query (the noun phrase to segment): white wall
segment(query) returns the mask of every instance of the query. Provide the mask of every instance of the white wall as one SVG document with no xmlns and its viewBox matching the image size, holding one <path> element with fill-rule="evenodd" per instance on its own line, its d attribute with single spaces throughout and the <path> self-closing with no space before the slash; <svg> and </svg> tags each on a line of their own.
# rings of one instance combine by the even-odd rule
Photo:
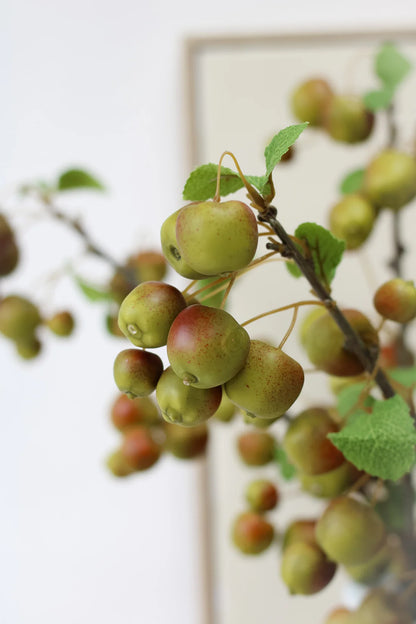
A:
<svg viewBox="0 0 416 624">
<path fill-rule="evenodd" d="M 120 258 L 137 244 L 157 243 L 161 220 L 180 205 L 186 170 L 184 140 L 182 38 L 187 35 L 316 30 L 390 28 L 416 25 L 416 10 L 413 0 L 392 2 L 352 1 L 345 3 L 273 0 L 197 3 L 186 0 L 155 2 L 150 6 L 131 0 L 110 1 L 100 0 L 4 0 L 0 7 L 0 206 L 6 206 L 16 223 L 24 226 L 23 242 L 27 249 L 20 273 L 0 285 L 2 293 L 29 285 L 38 301 L 51 306 L 63 300 L 83 319 L 72 342 L 63 344 L 49 338 L 39 362 L 21 364 L 3 339 L 0 345 L 0 444 L 2 511 L 0 515 L 0 622 L 5 624 L 110 623 L 199 624 L 203 622 L 195 513 L 198 471 L 167 459 L 143 477 L 121 483 L 112 481 L 101 465 L 106 454 L 116 443 L 116 436 L 108 423 L 108 409 L 114 396 L 111 363 L 121 344 L 104 336 L 101 309 L 91 309 L 78 296 L 69 280 L 63 282 L 50 303 L 38 276 L 53 268 L 48 258 L 58 250 L 64 258 L 80 248 L 74 238 L 57 228 L 31 222 L 16 212 L 8 194 L 14 183 L 35 177 L 49 177 L 71 163 L 90 167 L 109 184 L 111 195 L 101 198 L 80 196 L 70 202 L 69 210 L 80 212 L 96 238 Z M 106 272 L 95 262 L 84 266 L 91 278 L 105 277 Z"/>
</svg>

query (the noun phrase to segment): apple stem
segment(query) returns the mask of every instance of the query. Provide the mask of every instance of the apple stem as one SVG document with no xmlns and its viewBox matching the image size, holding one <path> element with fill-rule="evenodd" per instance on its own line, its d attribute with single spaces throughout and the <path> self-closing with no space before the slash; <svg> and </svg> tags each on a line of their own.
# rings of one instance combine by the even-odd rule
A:
<svg viewBox="0 0 416 624">
<path fill-rule="evenodd" d="M 280 349 L 281 350 L 291 334 L 296 324 L 298 314 L 299 306 L 300 305 L 296 305 L 294 308 L 292 319 L 288 329 L 286 332 L 279 345 L 278 344 L 278 349 Z"/>
<path fill-rule="evenodd" d="M 229 151 L 224 151 L 221 156 L 218 164 L 217 181 L 216 192 L 213 201 L 218 202 L 220 201 L 220 193 L 221 171 L 221 165 L 222 161 L 226 155 L 230 156 L 233 160 L 242 181 L 251 199 L 254 203 L 256 207 L 261 213 L 266 210 L 266 205 L 264 200 L 261 196 L 247 180 L 244 175 L 241 169 L 237 159 L 233 153 Z"/>
<path fill-rule="evenodd" d="M 242 328 L 243 327 L 255 321 L 270 315 L 291 309 L 295 308 L 296 309 L 301 306 L 310 305 L 326 306 L 323 302 L 316 300 L 305 300 L 291 304 L 271 310 L 264 312 L 241 323 Z M 281 344 L 285 342 L 288 337 L 285 336 Z M 296 322 L 296 316 L 295 319 Z"/>
<path fill-rule="evenodd" d="M 236 273 L 234 273 L 229 282 L 226 290 L 223 297 L 220 307 L 220 309 L 224 309 L 225 304 L 229 294 L 237 276 L 236 277 Z"/>
</svg>

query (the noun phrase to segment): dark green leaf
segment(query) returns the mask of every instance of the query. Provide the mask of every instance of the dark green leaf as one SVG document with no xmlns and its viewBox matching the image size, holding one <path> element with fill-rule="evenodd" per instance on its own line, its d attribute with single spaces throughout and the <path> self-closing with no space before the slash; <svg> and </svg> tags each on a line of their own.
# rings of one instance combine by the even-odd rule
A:
<svg viewBox="0 0 416 624">
<path fill-rule="evenodd" d="M 305 241 L 309 247 L 314 264 L 315 271 L 318 277 L 325 285 L 329 285 L 335 276 L 336 268 L 340 262 L 345 248 L 345 242 L 338 239 L 327 229 L 315 223 L 303 223 L 296 229 L 295 234 L 296 237 Z"/>
<path fill-rule="evenodd" d="M 388 108 L 392 101 L 394 94 L 394 89 L 386 87 L 384 89 L 372 91 L 369 92 L 364 95 L 363 99 L 366 109 L 376 112 L 380 110 L 384 110 Z"/>
<path fill-rule="evenodd" d="M 390 42 L 386 42 L 381 48 L 376 57 L 375 64 L 375 70 L 377 75 L 383 82 L 386 86 L 394 89 L 406 76 L 409 72 L 412 66 L 408 59 L 406 58 L 399 52 L 394 44 Z"/>
<path fill-rule="evenodd" d="M 59 177 L 57 185 L 57 190 L 62 191 L 80 189 L 89 189 L 103 191 L 105 190 L 104 185 L 89 173 L 80 169 L 71 169 L 62 173 Z"/>
<path fill-rule="evenodd" d="M 96 286 L 94 286 L 86 282 L 79 276 L 74 276 L 75 281 L 87 299 L 94 302 L 99 301 L 112 301 L 114 296 L 108 291 Z"/>
<path fill-rule="evenodd" d="M 308 122 L 303 123 L 290 126 L 283 129 L 276 135 L 272 138 L 271 142 L 267 145 L 264 152 L 266 163 L 266 178 L 270 175 L 275 167 L 284 155 L 295 142 L 302 132 L 308 126 Z"/>
<path fill-rule="evenodd" d="M 341 183 L 340 188 L 341 193 L 346 194 L 356 193 L 361 190 L 363 183 L 365 171 L 364 169 L 358 169 L 351 172 L 345 177 Z"/>
<path fill-rule="evenodd" d="M 358 468 L 374 476 L 395 481 L 399 479 L 411 469 L 415 462 L 416 457 L 415 453 L 416 433 L 413 420 L 410 415 L 408 406 L 402 397 L 398 395 L 386 400 L 375 401 L 371 413 L 361 410 L 354 413 L 350 416 L 347 423 L 339 432 L 327 435 L 336 447 L 341 450 L 345 457 Z"/>
<path fill-rule="evenodd" d="M 287 457 L 286 453 L 283 448 L 277 447 L 275 451 L 275 460 L 279 467 L 281 475 L 284 480 L 289 481 L 294 478 L 297 472 L 295 467 L 290 463 Z"/>
<path fill-rule="evenodd" d="M 216 191 L 218 164 L 210 163 L 199 167 L 192 172 L 186 182 L 183 192 L 183 199 L 193 201 L 203 201 L 214 198 Z M 244 186 L 238 174 L 227 168 L 221 166 L 220 196 L 224 196 L 237 191 Z"/>
</svg>

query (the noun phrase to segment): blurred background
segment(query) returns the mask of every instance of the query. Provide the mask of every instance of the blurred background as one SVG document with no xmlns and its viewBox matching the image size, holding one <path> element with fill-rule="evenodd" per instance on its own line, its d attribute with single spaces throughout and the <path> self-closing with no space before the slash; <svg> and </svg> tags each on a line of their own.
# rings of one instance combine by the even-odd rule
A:
<svg viewBox="0 0 416 624">
<path fill-rule="evenodd" d="M 191 164 L 184 43 L 187 38 L 210 35 L 308 33 L 416 28 L 416 8 L 412 0 L 392 2 L 352 1 L 348 3 L 264 1 L 198 4 L 183 0 L 145 5 L 132 0 L 108 1 L 3 0 L 0 6 L 0 203 L 20 228 L 24 254 L 19 272 L 1 283 L 1 292 L 28 292 L 51 311 L 68 306 L 80 320 L 75 335 L 68 343 L 49 338 L 40 359 L 22 363 L 4 339 L 0 346 L 0 418 L 2 512 L 0 516 L 0 622 L 7 624 L 67 624 L 76 622 L 131 623 L 208 624 L 204 570 L 204 544 L 201 535 L 201 466 L 184 464 L 166 458 L 145 475 L 117 482 L 105 471 L 105 457 L 118 442 L 109 422 L 109 409 L 116 394 L 111 365 L 121 343 L 105 334 L 103 310 L 83 300 L 69 277 L 59 281 L 52 289 L 45 278 L 83 250 L 77 238 L 59 226 L 38 218 L 37 212 L 22 215 L 12 191 L 25 180 L 50 179 L 69 166 L 82 166 L 94 172 L 109 188 L 107 195 L 75 194 L 62 204 L 70 214 L 79 215 L 95 239 L 121 261 L 135 249 L 158 246 L 160 222 L 181 205 L 182 188 Z M 82 262 L 83 275 L 92 281 L 107 280 L 111 271 L 97 260 Z M 50 259 L 59 254 L 58 266 Z M 238 623 L 230 617 L 225 624 Z"/>
</svg>

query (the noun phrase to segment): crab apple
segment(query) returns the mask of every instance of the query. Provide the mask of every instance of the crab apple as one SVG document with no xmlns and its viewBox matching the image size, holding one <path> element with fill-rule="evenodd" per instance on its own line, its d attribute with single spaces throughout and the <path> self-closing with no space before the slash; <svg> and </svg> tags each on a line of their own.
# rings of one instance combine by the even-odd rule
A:
<svg viewBox="0 0 416 624">
<path fill-rule="evenodd" d="M 376 554 L 379 549 L 384 545 L 386 537 L 384 524 L 376 512 L 370 506 L 351 497 L 343 496 L 331 501 L 317 523 L 316 530 L 316 536 L 317 542 L 331 560 L 344 565 L 360 565 Z"/>
<path fill-rule="evenodd" d="M 323 408 L 316 407 L 305 410 L 290 422 L 284 438 L 283 445 L 290 461 L 299 471 L 309 475 L 318 475 L 334 469 L 344 463 L 344 456 L 326 436 L 330 433 L 337 432 L 339 428 L 333 420 L 327 410 Z"/>
<path fill-rule="evenodd" d="M 0 214 L 0 277 L 8 275 L 16 268 L 19 260 L 19 251 L 15 239 L 14 233 L 8 221 L 4 215 Z"/>
<path fill-rule="evenodd" d="M 243 368 L 231 379 L 225 385 L 225 390 L 229 398 L 241 409 L 261 418 L 276 418 L 284 414 L 297 399 L 302 389 L 304 381 L 304 373 L 302 367 L 293 359 L 280 349 L 258 340 L 251 340 L 248 356 Z"/>
<path fill-rule="evenodd" d="M 315 534 L 317 519 L 300 519 L 298 520 L 292 521 L 286 530 L 283 537 L 282 548 L 284 550 L 293 543 L 300 542 L 305 542 L 309 544 L 316 545 L 316 539 Z"/>
<path fill-rule="evenodd" d="M 203 389 L 185 385 L 182 380 L 175 373 L 171 367 L 165 370 L 160 378 L 156 388 L 156 397 L 164 419 L 169 423 L 178 424 L 191 427 L 201 423 L 212 417 L 220 405 L 222 394 L 222 390 L 221 386 Z"/>
<path fill-rule="evenodd" d="M 111 421 L 115 428 L 120 431 L 124 431 L 133 426 L 141 424 L 150 426 L 160 424 L 161 420 L 157 407 L 150 397 L 142 397 L 130 398 L 125 394 L 119 394 L 113 403 L 111 410 Z"/>
<path fill-rule="evenodd" d="M 246 465 L 253 466 L 262 466 L 272 461 L 274 457 L 276 446 L 275 438 L 269 433 L 261 431 L 250 431 L 239 435 L 237 442 L 237 446 L 240 458 Z"/>
<path fill-rule="evenodd" d="M 250 340 L 247 332 L 227 311 L 198 304 L 185 308 L 173 321 L 167 340 L 167 355 L 173 371 L 186 383 L 196 388 L 208 388 L 221 385 L 236 375 L 245 363 L 250 347 Z"/>
<path fill-rule="evenodd" d="M 332 579 L 337 569 L 336 563 L 329 560 L 325 554 L 317 544 L 312 544 L 305 542 L 299 541 L 291 544 L 284 550 L 281 562 L 281 575 L 291 594 L 311 595 L 317 593 L 327 586 Z"/>
<path fill-rule="evenodd" d="M 171 424 L 166 422 L 164 429 L 166 436 L 165 449 L 170 452 L 176 457 L 180 459 L 192 459 L 204 454 L 208 443 L 209 434 L 207 425 L 204 423 L 190 427 L 184 427 L 179 425 Z"/>
<path fill-rule="evenodd" d="M 126 337 L 136 346 L 146 348 L 154 348 L 165 345 L 171 324 L 179 313 L 186 307 L 186 302 L 181 292 L 173 286 L 162 282 L 151 281 L 140 284 L 129 293 L 120 306 L 119 315 L 119 326 Z"/>
<path fill-rule="evenodd" d="M 42 344 L 38 338 L 34 335 L 23 338 L 15 342 L 17 352 L 21 358 L 28 360 L 32 359 L 38 356 L 42 349 Z"/>
<path fill-rule="evenodd" d="M 159 356 L 150 352 L 138 349 L 127 349 L 120 352 L 116 357 L 113 370 L 114 374 L 114 379 L 120 391 L 125 393 L 129 398 L 148 396 L 153 392 L 163 371 L 163 363 Z"/>
<path fill-rule="evenodd" d="M 114 477 L 125 477 L 130 475 L 134 473 L 134 469 L 124 456 L 119 449 L 112 453 L 107 457 L 106 464 L 107 467 Z"/>
<path fill-rule="evenodd" d="M 126 462 L 134 470 L 138 471 L 145 470 L 153 466 L 158 460 L 162 451 L 162 447 L 152 434 L 152 430 L 146 427 L 138 426 L 138 427 L 130 429 L 124 433 L 120 451 Z"/>
<path fill-rule="evenodd" d="M 406 323 L 416 317 L 416 289 L 413 281 L 409 281 L 399 278 L 395 278 L 386 282 L 379 287 L 375 293 L 373 301 L 376 309 L 379 314 L 385 318 L 400 323 Z"/>
<path fill-rule="evenodd" d="M 293 114 L 299 121 L 303 122 L 308 121 L 311 126 L 320 126 L 323 121 L 324 112 L 327 106 L 329 101 L 333 96 L 333 91 L 326 80 L 319 78 L 312 78 L 300 84 L 293 92 L 291 98 L 291 106 Z"/>
<path fill-rule="evenodd" d="M 108 333 L 113 336 L 119 338 L 125 338 L 125 337 L 118 324 L 118 314 L 107 313 L 105 317 L 105 327 Z"/>
<path fill-rule="evenodd" d="M 359 143 L 365 140 L 370 136 L 374 123 L 374 114 L 365 108 L 363 101 L 360 97 L 353 95 L 337 95 L 329 100 L 325 111 L 323 124 L 327 132 L 334 140 L 351 144 Z"/>
<path fill-rule="evenodd" d="M 370 585 L 378 581 L 390 565 L 392 561 L 392 551 L 387 541 L 386 544 L 379 549 L 374 556 L 369 558 L 368 560 L 361 564 L 353 566 L 345 566 L 345 569 L 348 575 L 355 581 L 362 584 Z"/>
<path fill-rule="evenodd" d="M 5 336 L 15 341 L 26 342 L 33 337 L 35 331 L 42 321 L 38 308 L 32 302 L 25 298 L 17 295 L 10 295 L 0 300 L 0 332 Z"/>
<path fill-rule="evenodd" d="M 304 342 L 308 357 L 315 366 L 331 375 L 344 377 L 358 375 L 364 371 L 364 367 L 356 355 L 344 348 L 345 336 L 329 313 L 326 312 L 310 323 L 305 334 Z M 342 311 L 347 320 L 358 334 L 366 346 L 373 350 L 378 348 L 378 333 L 366 316 L 357 310 L 353 309 L 344 309 Z"/>
<path fill-rule="evenodd" d="M 253 555 L 259 554 L 267 549 L 273 541 L 274 535 L 274 528 L 269 522 L 265 520 L 261 514 L 251 511 L 240 514 L 234 521 L 232 529 L 232 537 L 234 545 L 244 554 Z"/>
<path fill-rule="evenodd" d="M 358 624 L 412 624 L 413 619 L 407 609 L 407 604 L 400 600 L 400 594 L 390 592 L 382 588 L 377 588 L 369 592 L 359 607 L 355 612 Z"/>
<path fill-rule="evenodd" d="M 416 195 L 416 161 L 414 157 L 406 153 L 391 149 L 387 149 L 377 155 L 370 163 L 365 170 L 363 190 L 366 195 L 375 206 L 398 210 L 411 201 Z"/>
<path fill-rule="evenodd" d="M 337 204 L 332 207 L 329 217 L 330 231 L 337 237 L 345 241 L 347 250 L 353 250 L 358 248 L 366 241 L 373 229 L 377 214 L 375 209 L 371 203 L 363 196 L 357 193 L 344 196 Z"/>
<path fill-rule="evenodd" d="M 235 271 L 246 267 L 254 257 L 257 248 L 258 236 L 256 217 L 250 207 L 239 201 L 232 200 L 224 202 L 211 201 L 195 202 L 184 207 L 180 210 L 176 224 L 176 236 L 180 250 L 186 262 L 196 271 L 207 276 L 222 274 Z"/>
<path fill-rule="evenodd" d="M 134 269 L 138 282 L 157 281 L 161 281 L 165 277 L 167 270 L 166 258 L 159 252 L 151 250 L 143 251 L 129 256 L 127 262 L 127 267 Z"/>
<path fill-rule="evenodd" d="M 55 314 L 50 318 L 46 320 L 46 324 L 49 329 L 57 336 L 66 337 L 71 335 L 75 327 L 75 323 L 73 315 L 68 311 L 64 310 Z"/>
<path fill-rule="evenodd" d="M 251 510 L 260 513 L 274 509 L 277 505 L 279 501 L 279 493 L 276 486 L 271 481 L 264 479 L 258 479 L 250 483 L 246 489 L 245 496 Z"/>
<path fill-rule="evenodd" d="M 161 230 L 161 244 L 163 253 L 168 262 L 180 276 L 190 279 L 201 279 L 207 276 L 196 271 L 187 264 L 179 247 L 176 235 L 176 224 L 181 208 L 167 218 L 162 225 Z"/>
<path fill-rule="evenodd" d="M 230 422 L 234 417 L 238 410 L 238 408 L 231 401 L 226 394 L 224 390 L 222 392 L 222 397 L 220 405 L 214 415 L 216 419 L 222 422 Z"/>
<path fill-rule="evenodd" d="M 358 480 L 362 473 L 352 464 L 345 460 L 343 463 L 330 471 L 319 474 L 312 475 L 308 474 L 299 474 L 299 480 L 302 489 L 313 496 L 320 498 L 333 498 L 341 495 L 354 483 Z"/>
</svg>

